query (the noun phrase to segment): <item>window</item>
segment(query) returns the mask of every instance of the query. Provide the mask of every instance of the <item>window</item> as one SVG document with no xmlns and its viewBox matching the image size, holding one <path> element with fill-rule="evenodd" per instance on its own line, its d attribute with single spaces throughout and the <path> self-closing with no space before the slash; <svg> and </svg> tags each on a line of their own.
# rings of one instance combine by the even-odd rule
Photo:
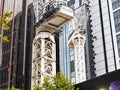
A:
<svg viewBox="0 0 120 90">
<path fill-rule="evenodd" d="M 75 0 L 71 0 L 68 2 L 68 6 L 72 6 L 75 2 Z"/>
<path fill-rule="evenodd" d="M 120 0 L 112 0 L 112 4 L 113 10 L 116 9 L 120 7 Z"/>
<path fill-rule="evenodd" d="M 74 56 L 72 56 L 74 55 L 70 56 L 71 61 L 74 60 Z"/>
<path fill-rule="evenodd" d="M 75 81 L 75 77 L 71 77 L 71 81 L 74 85 Z"/>
<path fill-rule="evenodd" d="M 116 32 L 120 32 L 120 10 L 116 10 L 118 11 L 114 12 L 114 17 L 115 29 Z"/>
<path fill-rule="evenodd" d="M 70 71 L 73 72 L 75 71 L 75 68 L 74 61 L 70 61 Z"/>
<path fill-rule="evenodd" d="M 45 3 L 45 0 L 43 0 L 43 3 Z"/>
<path fill-rule="evenodd" d="M 79 7 L 81 7 L 82 1 L 83 0 L 79 0 Z"/>
<path fill-rule="evenodd" d="M 118 52 L 119 58 L 120 56 L 120 34 L 116 36 L 117 40 Z"/>
<path fill-rule="evenodd" d="M 72 49 L 70 52 L 71 57 L 73 54 L 74 56 L 74 51 Z"/>
</svg>

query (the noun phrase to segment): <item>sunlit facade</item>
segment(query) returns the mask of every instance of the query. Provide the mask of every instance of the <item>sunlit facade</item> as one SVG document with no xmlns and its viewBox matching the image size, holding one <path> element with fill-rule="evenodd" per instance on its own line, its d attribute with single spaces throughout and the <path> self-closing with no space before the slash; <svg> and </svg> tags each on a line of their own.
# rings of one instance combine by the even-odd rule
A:
<svg viewBox="0 0 120 90">
<path fill-rule="evenodd" d="M 118 26 L 119 26 L 116 20 L 119 20 L 119 17 L 115 16 L 114 14 L 118 13 L 113 11 L 112 6 L 111 0 L 100 1 L 100 0 L 97 1 L 93 0 L 94 1 L 90 4 L 92 5 L 90 9 L 91 10 L 90 15 L 91 13 L 90 21 L 91 19 L 90 25 L 91 28 L 92 42 L 91 42 L 93 47 L 92 50 L 95 54 L 93 55 L 94 67 L 95 70 L 94 71 L 95 77 L 114 71 L 120 68 L 119 57 L 119 47 L 118 49 L 119 43 L 119 37 L 117 33 L 119 32 Z M 115 19 L 115 24 L 114 22 Z M 118 0 L 114 0 L 116 1 Z"/>
<path fill-rule="evenodd" d="M 88 22 L 86 23 L 87 27 L 87 29 L 85 29 L 85 36 L 82 45 L 77 45 L 73 48 L 69 47 L 68 41 L 69 41 L 70 36 L 74 31 L 76 20 L 70 21 L 68 23 L 64 24 L 64 26 L 58 29 L 58 32 L 54 33 L 55 37 L 50 33 L 46 32 L 46 34 L 39 32 L 42 29 L 37 28 L 36 32 L 34 32 L 34 25 L 36 24 L 33 22 L 38 20 L 34 20 L 34 15 L 37 16 L 39 15 L 42 8 L 40 5 L 39 7 L 35 4 L 42 4 L 46 2 L 53 1 L 51 0 L 34 0 L 38 2 L 32 4 L 33 0 L 20 0 L 22 1 L 14 0 L 0 0 L 0 10 L 1 12 L 3 9 L 3 12 L 8 11 L 12 11 L 13 9 L 13 1 L 16 1 L 15 6 L 15 25 L 13 52 L 13 60 L 12 65 L 13 67 L 11 77 L 11 82 L 14 86 L 25 90 L 29 90 L 34 87 L 31 87 L 31 83 L 33 84 L 33 86 L 37 85 L 38 83 L 42 84 L 43 76 L 44 78 L 48 77 L 44 75 L 40 76 L 39 74 L 44 70 L 40 68 L 44 66 L 41 62 L 40 60 L 45 61 L 47 69 L 46 70 L 47 73 L 50 72 L 51 76 L 54 76 L 56 72 L 54 71 L 61 71 L 67 78 L 71 79 L 72 83 L 75 84 L 82 83 L 80 82 L 86 81 L 97 78 L 103 75 L 107 75 L 112 72 L 120 69 L 120 0 L 87 0 L 91 2 L 90 3 L 91 7 L 89 7 L 90 11 L 88 18 Z M 0 46 L 0 88 L 7 88 L 8 86 L 8 70 L 10 51 L 10 43 L 6 44 L 5 43 L 1 44 L 1 41 L 0 44 L 5 46 Z M 77 20 L 79 20 L 80 14 L 80 10 L 81 4 L 86 0 L 68 0 L 68 4 L 74 11 L 74 15 Z M 32 48 L 36 48 L 33 51 L 33 53 L 38 53 L 39 57 L 35 54 L 37 56 L 32 56 Z M 11 35 L 10 31 L 5 31 L 4 34 L 7 35 Z M 31 76 L 32 78 L 31 72 L 33 68 L 33 71 L 33 81 L 31 82 Z M 43 45 L 45 53 L 41 53 L 41 49 L 43 49 L 41 45 Z M 4 1 L 4 9 L 1 7 L 2 5 L 2 1 Z M 43 39 L 40 35 L 43 35 L 48 37 Z M 116 86 L 111 83 L 110 89 L 111 88 Z M 43 57 L 39 55 L 45 54 L 44 55 L 46 56 Z M 81 57 L 82 59 L 77 58 L 77 56 Z M 52 60 L 57 62 L 51 63 Z M 33 10 L 33 5 L 36 6 Z M 34 13 L 34 10 L 39 10 Z M 2 14 L 0 12 L 0 19 Z M 46 48 L 51 50 L 47 51 Z M 37 61 L 38 59 L 38 62 L 34 62 L 35 60 Z M 42 76 L 42 80 L 40 79 L 37 78 L 41 78 Z M 40 66 L 39 68 L 35 66 Z M 109 83 L 108 87 L 110 85 L 110 81 Z M 35 35 L 37 38 L 34 38 Z M 33 63 L 33 67 L 32 66 L 32 61 Z M 80 38 L 81 34 L 79 34 Z M 45 29 L 48 31 L 50 30 Z M 48 36 L 46 35 L 51 34 Z M 76 39 L 80 40 L 79 38 Z M 37 37 L 38 34 L 39 37 Z M 33 42 L 33 47 L 32 45 Z M 53 70 L 54 72 L 51 71 Z M 93 90 L 95 89 L 90 89 Z"/>
<path fill-rule="evenodd" d="M 113 71 L 120 69 L 119 49 L 119 38 L 120 40 L 119 33 L 119 5 L 120 1 L 118 0 L 101 0 L 103 1 L 97 0 L 99 1 L 94 0 L 90 0 L 90 6 L 91 4 L 90 10 L 90 14 L 87 28 L 86 33 L 86 43 L 85 50 L 86 72 L 86 78 L 89 79 L 97 77 L 102 75 L 107 74 Z M 64 43 L 60 42 L 60 59 L 61 65 L 60 63 L 61 69 L 62 72 L 63 70 L 63 73 L 67 73 L 67 76 L 72 79 L 70 80 L 75 83 L 75 73 L 76 75 L 75 68 L 75 55 L 74 49 L 70 48 L 68 48 L 64 49 L 65 45 Z M 78 19 L 79 15 L 80 5 L 82 2 L 82 0 L 71 0 L 67 3 L 73 7 L 74 9 L 75 15 Z M 66 31 L 68 32 L 66 37 L 68 38 L 69 34 L 72 32 L 73 28 L 73 24 L 69 23 L 68 23 Z M 63 34 L 65 33 L 61 31 L 60 35 L 60 39 L 61 41 L 64 40 Z M 67 52 L 67 56 L 63 51 L 61 50 L 66 50 Z M 69 60 L 65 60 L 63 57 L 69 58 Z M 68 72 L 66 69 L 67 66 Z"/>
</svg>

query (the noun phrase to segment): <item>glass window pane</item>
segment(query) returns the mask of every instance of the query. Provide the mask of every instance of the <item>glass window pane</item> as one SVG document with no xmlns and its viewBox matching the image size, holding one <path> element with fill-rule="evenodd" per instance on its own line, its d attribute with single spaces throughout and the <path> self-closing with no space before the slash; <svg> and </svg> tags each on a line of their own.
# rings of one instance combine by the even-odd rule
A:
<svg viewBox="0 0 120 90">
<path fill-rule="evenodd" d="M 119 58 L 120 56 L 120 34 L 118 35 L 117 35 L 116 39 L 117 37 L 117 42 L 118 50 Z"/>
<path fill-rule="evenodd" d="M 74 61 L 70 61 L 70 71 L 73 72 L 75 71 Z"/>
</svg>

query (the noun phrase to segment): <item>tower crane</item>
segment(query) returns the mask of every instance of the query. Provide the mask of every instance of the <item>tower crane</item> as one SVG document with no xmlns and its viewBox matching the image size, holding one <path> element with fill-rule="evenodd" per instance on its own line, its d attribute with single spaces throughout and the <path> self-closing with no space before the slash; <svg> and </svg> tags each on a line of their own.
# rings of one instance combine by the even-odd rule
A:
<svg viewBox="0 0 120 90">
<path fill-rule="evenodd" d="M 34 8 L 36 21 L 35 22 L 35 37 L 33 41 L 32 56 L 32 66 L 31 83 L 31 89 L 33 90 L 34 87 L 39 84 L 42 85 L 43 83 L 44 78 L 48 78 L 51 83 L 53 77 L 56 73 L 56 44 L 54 38 L 55 33 L 61 28 L 64 24 L 72 19 L 73 19 L 73 9 L 72 9 L 69 7 L 67 5 L 65 1 L 52 1 L 44 3 L 43 2 L 42 0 L 34 0 Z"/>
<path fill-rule="evenodd" d="M 80 11 L 80 15 L 77 20 L 75 16 L 74 19 L 72 21 L 73 29 L 74 29 L 72 33 L 70 35 L 68 39 L 68 45 L 70 48 L 74 48 L 74 54 L 75 70 L 75 83 L 79 83 L 85 81 L 86 79 L 86 69 L 85 56 L 84 47 L 86 39 L 85 36 L 85 31 L 87 27 L 87 22 L 89 14 L 89 7 L 90 1 L 88 0 L 83 0 L 79 11 Z"/>
<path fill-rule="evenodd" d="M 84 54 L 84 48 L 85 38 L 84 31 L 87 21 L 87 8 L 86 8 L 89 3 L 88 2 L 90 1 L 86 0 L 83 0 L 80 12 L 81 12 L 78 21 L 76 20 L 75 19 L 73 12 L 73 9 L 67 6 L 67 3 L 64 1 L 46 1 L 48 2 L 44 3 L 45 0 L 34 0 L 33 5 L 34 5 L 35 17 L 35 37 L 33 41 L 32 56 L 32 64 L 31 83 L 31 89 L 33 90 L 34 86 L 38 85 L 38 84 L 42 85 L 43 83 L 44 78 L 48 78 L 51 83 L 53 77 L 56 73 L 56 49 L 55 51 L 56 44 L 54 38 L 55 33 L 66 23 L 70 20 L 73 24 L 74 30 L 70 36 L 68 42 L 69 47 L 70 47 L 74 48 L 75 52 L 75 57 L 76 73 L 79 68 L 81 70 L 76 75 L 76 76 L 78 80 L 77 82 L 85 81 L 86 80 L 86 76 Z M 77 21 L 76 25 L 75 23 L 74 20 L 75 21 Z M 80 80 L 78 79 L 79 77 L 80 79 Z M 82 74 L 80 73 L 83 72 Z M 78 24 L 79 23 L 81 24 Z M 79 64 L 79 67 L 78 66 Z"/>
</svg>

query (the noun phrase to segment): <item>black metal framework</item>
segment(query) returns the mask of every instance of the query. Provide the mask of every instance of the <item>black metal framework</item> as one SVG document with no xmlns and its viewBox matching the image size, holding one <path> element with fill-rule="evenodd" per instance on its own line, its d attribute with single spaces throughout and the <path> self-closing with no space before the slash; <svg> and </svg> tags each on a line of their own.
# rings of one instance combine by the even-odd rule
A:
<svg viewBox="0 0 120 90">
<path fill-rule="evenodd" d="M 106 48 L 105 41 L 104 30 L 103 19 L 102 8 L 101 4 L 101 0 L 98 0 L 99 6 L 100 19 L 101 25 L 102 36 L 103 46 L 104 51 L 103 49 L 104 54 L 105 66 L 106 73 L 108 73 L 108 68 L 107 59 Z"/>
<path fill-rule="evenodd" d="M 87 78 L 89 76 L 89 78 L 95 78 L 96 75 L 95 73 L 95 67 L 94 66 L 95 66 L 95 62 L 94 62 L 95 56 L 96 55 L 93 49 L 95 47 L 93 46 L 94 38 L 95 36 L 92 35 L 93 30 L 91 29 L 92 28 L 91 22 L 93 21 L 91 19 L 92 16 L 90 14 L 88 18 L 88 22 L 87 22 L 87 31 L 86 31 L 86 38 L 88 42 L 86 42 L 86 49 L 87 50 L 86 53 L 88 55 L 88 57 L 86 56 L 86 62 L 87 62 L 87 66 L 86 67 L 87 67 L 87 70 L 86 70 L 87 72 L 86 73 L 87 73 Z M 90 69 L 88 70 L 88 68 Z M 88 75 L 89 73 L 90 75 Z M 88 73 L 88 72 L 90 72 Z M 89 65 L 89 66 L 88 66 Z M 89 71 L 90 70 L 90 71 Z"/>
</svg>

